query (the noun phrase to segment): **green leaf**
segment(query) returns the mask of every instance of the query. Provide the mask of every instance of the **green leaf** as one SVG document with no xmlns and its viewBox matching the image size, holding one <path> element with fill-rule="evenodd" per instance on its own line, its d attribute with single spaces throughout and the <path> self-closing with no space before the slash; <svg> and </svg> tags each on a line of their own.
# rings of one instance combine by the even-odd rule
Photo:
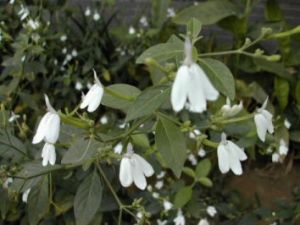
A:
<svg viewBox="0 0 300 225">
<path fill-rule="evenodd" d="M 203 25 L 208 25 L 213 24 L 221 20 L 222 19 L 232 15 L 236 15 L 238 14 L 238 10 L 236 6 L 229 1 L 227 0 L 211 0 L 213 1 L 208 1 L 199 3 L 196 5 L 191 6 L 184 9 L 178 13 L 177 14 L 173 19 L 174 22 L 178 24 L 186 24 L 191 18 L 195 18 L 199 20 Z"/>
<path fill-rule="evenodd" d="M 281 110 L 284 110 L 286 107 L 288 103 L 289 91 L 289 82 L 287 80 L 277 77 L 275 77 L 274 90 L 274 92 L 276 96 L 280 106 Z"/>
<path fill-rule="evenodd" d="M 135 99 L 140 93 L 139 89 L 133 86 L 125 84 L 112 84 L 114 85 L 107 86 L 105 89 L 104 95 L 101 104 L 112 108 L 119 109 L 126 112 L 127 110 L 131 105 Z"/>
<path fill-rule="evenodd" d="M 223 94 L 228 97 L 232 100 L 234 100 L 235 96 L 235 82 L 232 74 L 228 67 L 220 61 L 213 59 L 205 58 L 207 59 L 201 59 L 200 58 L 199 63 L 203 69 L 204 69 L 213 85 Z"/>
<path fill-rule="evenodd" d="M 156 132 L 155 139 L 157 148 L 162 157 L 168 166 L 178 178 L 180 177 L 186 157 L 186 149 L 185 140 L 183 135 L 178 127 L 172 122 L 160 116 L 156 128 Z"/>
<path fill-rule="evenodd" d="M 188 21 L 187 26 L 187 30 L 190 35 L 191 35 L 193 41 L 194 40 L 199 36 L 197 35 L 199 35 L 202 28 L 202 24 L 199 20 L 195 18 L 192 18 Z"/>
<path fill-rule="evenodd" d="M 165 102 L 168 101 L 170 94 L 170 86 L 164 86 L 166 85 L 162 86 L 155 86 L 148 88 L 142 92 L 128 110 L 127 115 L 125 120 L 128 121 L 152 114 L 156 110 Z"/>
<path fill-rule="evenodd" d="M 184 167 L 183 169 L 183 173 L 193 178 L 197 177 L 196 176 L 194 170 L 188 167 Z"/>
<path fill-rule="evenodd" d="M 192 197 L 192 188 L 191 186 L 187 186 L 182 188 L 176 193 L 174 201 L 174 206 L 177 208 L 181 208 L 187 204 L 188 202 Z"/>
<path fill-rule="evenodd" d="M 148 149 L 149 147 L 150 149 L 150 144 L 148 138 L 146 134 L 133 134 L 135 135 L 131 135 L 132 140 L 134 144 L 134 145 L 144 148 Z"/>
<path fill-rule="evenodd" d="M 82 164 L 90 159 L 94 157 L 98 150 L 98 148 L 102 146 L 102 144 L 98 142 L 93 139 L 84 139 L 84 137 L 81 137 L 73 143 L 66 153 L 64 155 L 61 162 L 63 164 Z"/>
<path fill-rule="evenodd" d="M 202 184 L 204 186 L 208 187 L 212 187 L 213 185 L 213 183 L 210 178 L 206 177 L 200 177 L 198 180 L 200 184 Z"/>
<path fill-rule="evenodd" d="M 40 159 L 39 161 L 31 162 L 24 164 L 22 169 L 21 171 L 17 173 L 17 177 L 21 177 L 25 179 L 27 179 L 31 177 L 35 177 L 41 175 L 47 174 L 50 172 L 58 170 L 64 167 L 61 165 L 54 165 L 42 166 L 42 163 Z"/>
<path fill-rule="evenodd" d="M 197 166 L 196 169 L 196 177 L 199 178 L 203 177 L 207 177 L 207 176 L 209 173 L 211 169 L 211 163 L 209 159 L 205 159 L 201 161 L 200 161 Z"/>
<path fill-rule="evenodd" d="M 44 176 L 40 184 L 32 188 L 29 194 L 28 199 L 27 209 L 29 222 L 30 225 L 36 225 L 44 216 L 48 211 L 49 210 L 48 195 L 48 180 L 47 176 Z"/>
<path fill-rule="evenodd" d="M 100 206 L 102 199 L 103 186 L 102 185 L 100 181 L 100 177 L 98 175 L 96 171 L 94 171 L 94 172 L 84 179 L 84 180 L 80 185 L 76 193 L 74 201 L 74 212 L 76 221 L 76 225 L 88 225 L 95 215 Z"/>
<path fill-rule="evenodd" d="M 9 209 L 9 202 L 8 191 L 7 191 L 2 188 L 0 188 L 0 200 L 1 198 L 0 205 L 1 219 L 4 220 L 5 220 L 6 215 Z"/>
<path fill-rule="evenodd" d="M 177 61 L 175 62 L 177 62 L 183 59 L 184 55 L 184 45 L 183 41 L 174 35 L 172 35 L 166 43 L 155 45 L 151 47 L 146 50 L 137 58 L 136 63 L 138 64 L 145 63 L 145 59 L 151 58 L 155 60 L 160 63 L 162 62 L 166 62 L 172 59 Z M 196 59 L 197 57 L 197 52 L 196 48 L 193 48 L 193 58 Z"/>
</svg>

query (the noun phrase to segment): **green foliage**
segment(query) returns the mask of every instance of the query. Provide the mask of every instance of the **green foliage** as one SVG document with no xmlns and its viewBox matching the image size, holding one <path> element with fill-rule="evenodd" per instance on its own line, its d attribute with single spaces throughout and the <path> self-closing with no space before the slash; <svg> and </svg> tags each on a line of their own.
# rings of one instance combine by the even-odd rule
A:
<svg viewBox="0 0 300 225">
<path fill-rule="evenodd" d="M 277 200 L 277 194 L 272 197 L 272 210 L 265 202 L 264 196 L 260 196 L 256 187 L 262 188 L 270 180 L 272 185 L 265 188 L 271 194 L 282 172 L 286 178 L 297 171 L 299 158 L 300 126 L 300 27 L 289 24 L 281 7 L 282 2 L 275 0 L 264 1 L 264 17 L 253 23 L 253 12 L 256 8 L 256 1 L 209 0 L 185 6 L 176 13 L 171 0 L 155 0 L 147 2 L 146 9 L 151 9 L 149 15 L 138 14 L 126 24 L 123 9 L 116 0 L 94 1 L 85 6 L 75 5 L 70 1 L 44 1 L 42 5 L 36 1 L 18 1 L 0 4 L 0 187 L 0 224 L 75 224 L 79 225 L 98 224 L 157 224 L 159 220 L 172 223 L 181 210 L 187 224 L 198 224 L 200 219 L 207 218 L 210 224 L 247 225 L 258 224 L 298 224 L 300 192 L 296 177 L 278 183 L 287 183 L 289 201 Z M 179 67 L 187 71 L 185 78 L 190 75 L 190 65 L 197 63 L 220 94 L 216 101 L 208 101 L 202 114 L 189 112 L 193 97 L 198 100 L 201 96 L 191 96 L 190 92 L 204 92 L 208 90 L 190 90 L 184 108 L 175 113 L 170 98 Z M 49 141 L 45 137 L 37 146 L 32 143 L 39 119 L 47 113 L 43 94 L 48 94 L 51 104 L 61 119 L 60 135 L 54 144 L 55 150 L 55 165 L 42 166 L 41 159 L 52 154 L 43 150 L 43 144 Z M 218 149 L 223 131 L 229 139 L 243 149 L 249 159 L 241 163 L 244 174 L 237 179 L 233 176 L 222 175 L 218 166 Z M 94 81 L 92 69 L 96 70 L 103 87 L 104 94 L 99 107 L 92 114 L 80 108 L 82 92 L 86 95 Z M 258 139 L 254 117 L 268 96 L 267 109 L 273 116 L 274 133 L 267 133 L 265 143 Z M 135 179 L 127 188 L 120 184 L 120 165 L 126 157 L 131 162 L 124 167 Z M 184 47 L 186 37 L 190 37 L 192 42 L 192 59 L 185 60 L 186 54 Z M 236 107 L 239 102 L 243 103 L 242 109 L 234 115 L 225 115 L 226 108 Z M 135 157 L 133 152 L 143 158 L 153 167 L 154 173 Z M 208 216 L 207 206 L 216 206 L 217 216 Z M 219 36 L 220 28 L 230 35 L 230 41 Z M 145 190 L 138 190 L 137 184 L 146 182 Z M 281 154 L 284 150 L 283 139 L 288 150 L 287 155 Z M 44 130 L 47 135 L 54 131 L 50 128 Z M 26 195 L 30 189 L 27 202 L 22 202 Z M 227 96 L 232 102 L 224 106 Z M 181 85 L 190 87 L 183 78 Z M 272 163 L 276 157 L 279 153 L 278 163 Z M 257 175 L 261 180 L 250 180 Z M 246 199 L 254 194 L 256 199 Z"/>
</svg>

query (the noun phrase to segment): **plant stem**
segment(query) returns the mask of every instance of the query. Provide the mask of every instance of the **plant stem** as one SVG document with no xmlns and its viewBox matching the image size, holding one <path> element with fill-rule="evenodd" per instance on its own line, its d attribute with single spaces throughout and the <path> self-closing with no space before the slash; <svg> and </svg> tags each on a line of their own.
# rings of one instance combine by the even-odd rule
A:
<svg viewBox="0 0 300 225">
<path fill-rule="evenodd" d="M 219 144 L 215 142 L 213 142 L 207 139 L 203 139 L 201 143 L 206 146 L 217 149 Z"/>
</svg>

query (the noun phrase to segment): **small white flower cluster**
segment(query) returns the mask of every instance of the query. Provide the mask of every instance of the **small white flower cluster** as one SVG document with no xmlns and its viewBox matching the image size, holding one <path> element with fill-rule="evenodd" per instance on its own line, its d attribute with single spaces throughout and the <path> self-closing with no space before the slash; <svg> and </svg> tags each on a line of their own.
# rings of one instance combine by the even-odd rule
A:
<svg viewBox="0 0 300 225">
<path fill-rule="evenodd" d="M 101 17 L 98 11 L 95 11 L 93 15 L 93 20 L 96 21 L 100 20 Z M 85 16 L 87 17 L 91 16 L 91 12 L 92 14 L 90 7 L 87 7 L 84 13 Z"/>
<path fill-rule="evenodd" d="M 272 158 L 272 162 L 277 163 L 283 163 L 283 162 L 285 158 L 288 153 L 289 150 L 287 145 L 285 141 L 282 139 L 280 139 L 279 146 L 278 150 L 274 152 L 273 151 Z"/>
</svg>

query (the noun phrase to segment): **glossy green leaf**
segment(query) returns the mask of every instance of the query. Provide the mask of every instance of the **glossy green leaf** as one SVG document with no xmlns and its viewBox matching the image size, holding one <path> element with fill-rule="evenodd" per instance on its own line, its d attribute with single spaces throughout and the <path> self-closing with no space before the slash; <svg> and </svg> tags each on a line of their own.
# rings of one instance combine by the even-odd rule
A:
<svg viewBox="0 0 300 225">
<path fill-rule="evenodd" d="M 203 69 L 204 69 L 213 85 L 223 94 L 228 97 L 232 100 L 235 98 L 235 82 L 233 76 L 231 72 L 225 64 L 220 61 L 214 59 L 206 58 L 204 59 L 200 59 L 199 63 Z"/>
<path fill-rule="evenodd" d="M 101 104 L 105 105 L 105 106 L 126 111 L 132 104 L 137 96 L 141 93 L 139 89 L 133 86 L 125 84 L 114 84 L 107 87 L 106 88 Z"/>
<path fill-rule="evenodd" d="M 182 188 L 176 193 L 174 201 L 174 206 L 177 208 L 181 208 L 187 204 L 190 200 L 192 197 L 192 192 L 193 194 L 192 188 L 191 186 L 187 186 Z"/>
<path fill-rule="evenodd" d="M 95 215 L 97 211 L 100 206 L 102 198 L 103 187 L 100 181 L 100 177 L 98 175 L 96 171 L 94 171 L 94 172 L 84 179 L 84 180 L 80 185 L 76 193 L 74 201 L 74 212 L 76 221 L 76 225 L 88 225 Z"/>
<path fill-rule="evenodd" d="M 49 210 L 48 193 L 49 192 L 48 187 L 49 187 L 48 180 L 47 176 L 44 176 L 40 184 L 32 188 L 29 194 L 28 199 L 27 209 L 28 215 L 29 224 L 32 225 L 36 225 L 44 216 L 48 211 Z"/>
<path fill-rule="evenodd" d="M 170 92 L 170 86 L 164 86 L 155 86 L 148 88 L 142 92 L 128 110 L 126 118 L 126 121 L 129 121 L 135 119 L 152 114 L 156 110 L 164 103 L 169 100 Z"/>
<path fill-rule="evenodd" d="M 199 20 L 203 25 L 208 25 L 213 24 L 231 15 L 235 15 L 238 14 L 238 10 L 236 6 L 229 1 L 227 0 L 210 0 L 212 1 L 207 1 L 198 3 L 197 5 L 193 5 L 189 7 L 185 8 L 181 11 L 174 17 L 173 21 L 178 24 L 186 24 L 191 18 L 195 18 Z"/>
<path fill-rule="evenodd" d="M 177 177 L 180 177 L 186 157 L 186 149 L 185 140 L 183 135 L 178 127 L 172 122 L 160 116 L 156 128 L 156 133 L 155 138 L 157 149 L 168 166 L 173 172 Z"/>
</svg>

